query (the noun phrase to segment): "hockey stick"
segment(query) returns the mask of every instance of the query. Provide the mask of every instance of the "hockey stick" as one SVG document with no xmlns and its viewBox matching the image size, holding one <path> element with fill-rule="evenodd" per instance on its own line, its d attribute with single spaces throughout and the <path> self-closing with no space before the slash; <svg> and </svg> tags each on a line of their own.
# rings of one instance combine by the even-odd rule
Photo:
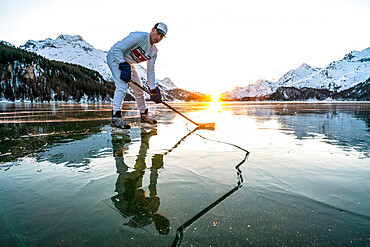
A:
<svg viewBox="0 0 370 247">
<path fill-rule="evenodd" d="M 161 103 L 165 105 L 167 107 L 183 117 L 192 123 L 198 126 L 200 130 L 201 129 L 205 129 L 214 130 L 215 128 L 215 123 L 198 123 L 194 121 L 187 117 L 177 110 L 171 106 L 166 103 L 167 102 L 162 101 Z M 133 83 L 133 84 L 142 90 L 150 95 L 151 95 L 150 91 L 132 80 L 129 81 Z"/>
</svg>

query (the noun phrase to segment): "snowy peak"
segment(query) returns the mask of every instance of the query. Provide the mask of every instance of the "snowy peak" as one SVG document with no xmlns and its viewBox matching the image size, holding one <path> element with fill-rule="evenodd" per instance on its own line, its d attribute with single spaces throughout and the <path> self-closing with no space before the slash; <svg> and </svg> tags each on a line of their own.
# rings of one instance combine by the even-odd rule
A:
<svg viewBox="0 0 370 247">
<path fill-rule="evenodd" d="M 88 43 L 79 35 L 69 36 L 71 35 L 60 35 L 56 40 L 56 41 L 61 43 L 61 44 L 65 43 L 69 44 L 73 47 L 75 48 L 77 47 L 81 48 L 86 52 L 92 52 L 96 49 L 93 46 Z"/>
<path fill-rule="evenodd" d="M 295 73 L 301 77 L 306 76 L 318 70 L 318 68 L 314 68 L 305 63 L 302 64 L 302 65 L 295 70 Z"/>
<path fill-rule="evenodd" d="M 68 46 L 75 48 L 76 47 L 85 47 L 89 49 L 87 50 L 93 50 L 94 48 L 89 44 L 79 35 L 72 36 L 68 35 L 60 35 L 57 39 L 53 40 L 49 38 L 39 41 L 30 40 L 24 45 L 19 47 L 28 51 L 35 52 L 41 50 L 57 48 L 61 49 L 62 48 L 68 48 Z"/>
<path fill-rule="evenodd" d="M 355 86 L 358 84 L 363 82 L 370 78 L 370 47 L 361 51 L 353 51 L 345 56 L 342 60 L 334 61 L 323 68 L 312 68 L 305 64 L 302 65 L 298 68 L 289 72 L 282 77 L 278 81 L 274 86 L 273 91 L 274 91 L 279 87 L 294 87 L 298 89 L 306 87 L 306 88 L 323 89 L 338 91 L 342 91 Z"/>
<path fill-rule="evenodd" d="M 165 78 L 162 80 L 158 80 L 158 82 L 159 86 L 160 86 L 167 89 L 168 90 L 172 90 L 177 88 L 177 87 L 170 79 L 166 77 L 167 78 Z"/>
<path fill-rule="evenodd" d="M 254 83 L 245 87 L 235 87 L 231 92 L 227 92 L 221 95 L 221 98 L 232 99 L 240 99 L 254 97 L 261 97 L 269 94 L 273 92 L 271 90 L 273 82 L 271 82 L 267 80 L 263 80 L 261 79 Z"/>
<path fill-rule="evenodd" d="M 308 88 L 320 90 L 322 89 L 336 92 L 340 92 L 352 88 L 361 83 L 369 80 L 370 76 L 370 47 L 360 51 L 353 51 L 344 56 L 343 60 L 334 61 L 323 68 L 314 68 L 304 63 L 296 69 L 291 70 L 285 74 L 276 82 L 262 81 L 258 81 L 251 85 L 236 88 L 232 91 L 224 94 L 225 98 L 230 99 L 242 99 L 248 97 L 257 97 L 266 96 L 272 93 L 276 92 L 276 90 L 283 87 L 286 88 L 295 88 L 297 89 Z"/>
<path fill-rule="evenodd" d="M 84 40 L 80 35 L 61 35 L 54 40 L 49 38 L 44 40 L 38 41 L 30 40 L 24 45 L 19 48 L 26 50 L 30 52 L 34 52 L 48 59 L 76 64 L 99 72 L 103 77 L 106 80 L 112 81 L 113 80 L 109 69 L 106 63 L 106 52 L 95 48 Z"/>
<path fill-rule="evenodd" d="M 301 66 L 294 70 L 291 70 L 282 76 L 274 85 L 274 89 L 276 89 L 281 86 L 283 86 L 289 83 L 293 83 L 298 81 L 309 76 L 314 73 L 318 70 L 317 68 L 313 68 L 307 64 L 305 63 L 304 62 Z"/>
<path fill-rule="evenodd" d="M 66 41 L 71 43 L 76 42 L 86 42 L 80 35 L 76 35 L 72 36 L 68 35 L 61 35 L 55 40 L 66 40 Z"/>
<path fill-rule="evenodd" d="M 353 51 L 345 55 L 345 56 L 342 60 L 350 62 L 363 62 L 370 61 L 370 46 L 362 51 Z"/>
<path fill-rule="evenodd" d="M 0 40 L 0 43 L 7 46 L 12 47 L 16 47 L 10 43 L 6 41 Z"/>
</svg>

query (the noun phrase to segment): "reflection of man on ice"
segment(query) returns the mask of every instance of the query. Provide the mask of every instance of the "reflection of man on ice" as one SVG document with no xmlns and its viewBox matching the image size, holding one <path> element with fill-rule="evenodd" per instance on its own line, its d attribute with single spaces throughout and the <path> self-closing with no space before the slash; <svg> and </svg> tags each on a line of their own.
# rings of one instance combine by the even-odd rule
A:
<svg viewBox="0 0 370 247">
<path fill-rule="evenodd" d="M 166 217 L 158 213 L 160 202 L 156 188 L 158 176 L 158 169 L 163 168 L 163 155 L 159 154 L 155 154 L 152 158 L 152 165 L 150 169 L 150 173 L 149 196 L 146 196 L 143 188 L 142 190 L 142 182 L 146 167 L 145 161 L 148 148 L 149 148 L 149 141 L 150 137 L 157 134 L 156 128 L 147 133 L 142 128 L 140 150 L 134 167 L 134 171 L 128 173 L 128 167 L 125 163 L 123 154 L 124 148 L 124 144 L 130 142 L 130 138 L 126 135 L 127 139 L 117 139 L 116 136 L 112 136 L 113 149 L 116 162 L 117 172 L 119 175 L 116 184 L 116 192 L 119 193 L 111 198 L 113 203 L 117 209 L 130 218 L 128 225 L 132 227 L 141 227 L 149 225 L 154 222 L 156 228 L 160 234 L 168 234 L 170 229 L 170 222 Z"/>
</svg>

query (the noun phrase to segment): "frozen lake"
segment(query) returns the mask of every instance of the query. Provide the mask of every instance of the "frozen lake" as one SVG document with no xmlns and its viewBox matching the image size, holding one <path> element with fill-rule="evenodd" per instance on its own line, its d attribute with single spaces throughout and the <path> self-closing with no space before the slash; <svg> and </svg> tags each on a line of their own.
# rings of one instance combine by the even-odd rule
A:
<svg viewBox="0 0 370 247">
<path fill-rule="evenodd" d="M 370 246 L 370 102 L 260 103 L 231 102 L 227 103 L 170 103 L 173 107 L 198 123 L 215 122 L 215 130 L 194 129 L 194 125 L 162 105 L 149 104 L 150 109 L 159 121 L 156 127 L 140 126 L 138 109 L 132 102 L 123 109 L 133 129 L 126 133 L 113 133 L 110 126 L 111 104 L 0 104 L 0 246 L 234 246 Z"/>
</svg>

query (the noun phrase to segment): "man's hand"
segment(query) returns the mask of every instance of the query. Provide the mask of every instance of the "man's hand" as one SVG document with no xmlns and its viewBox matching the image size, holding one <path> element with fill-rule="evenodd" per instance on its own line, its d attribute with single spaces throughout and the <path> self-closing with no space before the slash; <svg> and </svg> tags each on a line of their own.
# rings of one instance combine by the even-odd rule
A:
<svg viewBox="0 0 370 247">
<path fill-rule="evenodd" d="M 129 63 L 125 62 L 119 64 L 119 69 L 121 70 L 120 79 L 121 79 L 126 82 L 128 83 L 131 79 L 131 65 Z"/>
<path fill-rule="evenodd" d="M 157 102 L 157 104 L 162 102 L 161 95 L 161 93 L 158 87 L 155 88 L 151 90 L 150 89 L 151 95 L 150 100 L 154 101 L 156 104 Z"/>
</svg>

